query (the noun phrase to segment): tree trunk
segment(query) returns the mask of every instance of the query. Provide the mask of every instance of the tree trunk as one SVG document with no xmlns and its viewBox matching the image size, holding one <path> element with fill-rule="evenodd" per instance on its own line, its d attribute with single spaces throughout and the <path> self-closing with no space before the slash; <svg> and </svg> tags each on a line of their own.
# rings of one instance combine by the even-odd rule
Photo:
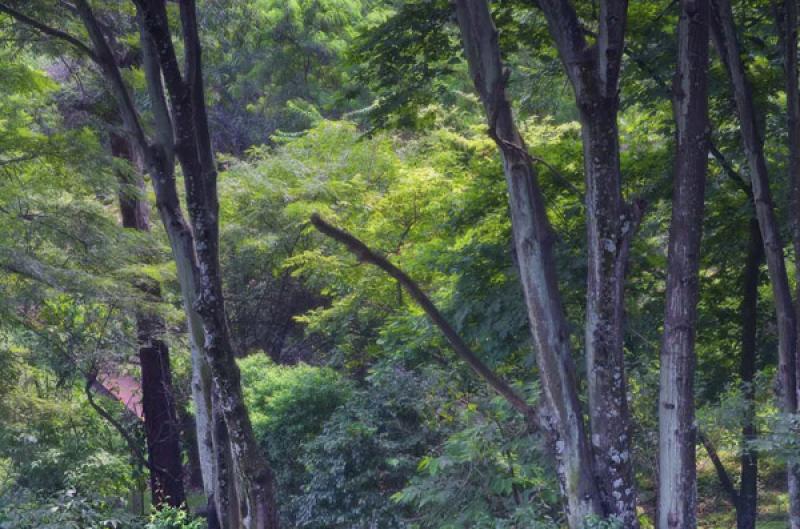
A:
<svg viewBox="0 0 800 529">
<path fill-rule="evenodd" d="M 757 348 L 757 309 L 760 266 L 763 259 L 763 247 L 757 219 L 752 218 L 749 227 L 750 232 L 748 253 L 743 276 L 743 295 L 741 307 L 742 329 L 742 346 L 740 366 L 740 374 L 742 385 L 742 392 L 746 406 L 743 419 L 739 501 L 737 507 L 737 529 L 755 529 L 757 510 L 758 453 L 748 445 L 756 438 L 758 434 L 755 423 L 755 389 L 753 385 L 756 372 Z"/>
<path fill-rule="evenodd" d="M 694 394 L 695 340 L 699 286 L 700 249 L 702 233 L 705 181 L 708 157 L 708 86 L 709 8 L 708 0 L 681 0 L 678 30 L 678 46 L 677 69 L 673 89 L 673 106 L 677 130 L 677 146 L 669 242 L 664 331 L 660 357 L 658 525 L 659 529 L 692 529 L 696 527 L 696 428 L 694 422 Z"/>
<path fill-rule="evenodd" d="M 633 227 L 622 200 L 617 121 L 617 95 L 611 98 L 596 98 L 580 106 L 586 187 L 588 264 L 585 334 L 586 361 L 592 445 L 596 475 L 607 513 L 617 516 L 627 528 L 636 521 L 636 503 L 630 447 L 630 424 L 627 397 L 623 342 L 624 306 L 624 288 L 628 246 L 624 234 Z"/>
<path fill-rule="evenodd" d="M 623 336 L 624 320 L 624 285 L 631 237 L 641 213 L 638 205 L 627 205 L 622 198 L 617 119 L 618 107 L 618 81 L 623 49 L 627 12 L 627 0 L 603 0 L 599 3 L 598 30 L 595 43 L 591 45 L 585 40 L 586 31 L 569 1 L 542 0 L 538 3 L 543 11 L 566 73 L 572 85 L 581 122 L 586 190 L 588 265 L 585 339 L 588 390 L 594 470 L 605 513 L 621 521 L 624 527 L 639 527 L 636 512 L 636 490 L 632 469 L 630 425 L 624 364 Z"/>
<path fill-rule="evenodd" d="M 149 165 L 159 213 L 169 239 L 173 257 L 176 263 L 177 273 L 186 315 L 192 367 L 191 389 L 194 406 L 198 463 L 200 467 L 204 492 L 210 507 L 215 507 L 216 511 L 207 513 L 209 519 L 216 518 L 215 522 L 219 529 L 232 529 L 236 527 L 223 515 L 217 514 L 219 503 L 233 492 L 227 481 L 220 481 L 218 477 L 227 475 L 226 460 L 217 458 L 217 452 L 228 448 L 217 448 L 214 444 L 214 430 L 220 427 L 214 420 L 221 421 L 221 417 L 213 415 L 212 404 L 214 390 L 208 364 L 202 349 L 205 340 L 201 319 L 196 309 L 196 293 L 195 272 L 197 265 L 194 250 L 194 238 L 182 212 L 177 194 L 174 172 L 174 147 L 173 126 L 165 96 L 155 44 L 146 31 L 142 9 L 137 9 L 137 21 L 139 28 L 143 67 L 154 116 L 156 141 L 154 145 L 145 147 L 149 156 Z"/>
<path fill-rule="evenodd" d="M 513 236 L 543 392 L 547 426 L 554 438 L 554 446 L 562 492 L 565 496 L 569 527 L 576 529 L 582 526 L 587 516 L 604 514 L 594 480 L 593 464 L 576 387 L 574 366 L 572 361 L 568 327 L 558 289 L 553 250 L 554 235 L 548 219 L 536 172 L 515 124 L 511 108 L 505 93 L 505 85 L 508 72 L 504 71 L 497 39 L 497 33 L 486 1 L 457 0 L 456 10 L 465 52 L 476 89 L 483 103 L 489 124 L 489 133 L 495 140 L 502 157 L 508 187 Z"/>
<path fill-rule="evenodd" d="M 195 3 L 190 0 L 180 3 L 180 13 L 185 53 L 185 67 L 182 73 L 173 46 L 165 5 L 157 0 L 140 0 L 144 29 L 154 45 L 169 97 L 175 132 L 175 153 L 183 170 L 188 211 L 191 220 L 197 266 L 193 268 L 195 295 L 194 306 L 202 322 L 204 338 L 204 354 L 209 366 L 214 389 L 215 409 L 220 411 L 226 425 L 237 495 L 240 526 L 246 529 L 271 529 L 277 527 L 278 521 L 274 495 L 274 479 L 265 457 L 257 445 L 241 391 L 240 376 L 227 326 L 218 255 L 218 206 L 216 186 L 217 174 L 208 130 L 202 78 L 201 51 L 197 29 Z M 176 193 L 173 179 L 170 194 Z"/>
<path fill-rule="evenodd" d="M 165 503 L 174 506 L 183 506 L 185 502 L 182 461 L 179 434 L 179 427 L 172 388 L 168 347 L 164 341 L 153 337 L 163 332 L 163 322 L 158 318 L 140 317 L 137 322 L 139 329 L 141 346 L 139 352 L 142 377 L 142 402 L 150 466 L 151 493 L 154 505 Z"/>
<path fill-rule="evenodd" d="M 183 80 L 172 43 L 165 5 L 157 0 L 135 0 L 140 27 L 145 75 L 155 122 L 155 142 L 150 142 L 108 42 L 87 0 L 75 0 L 75 10 L 85 27 L 92 45 L 88 46 L 77 39 L 6 6 L 2 10 L 22 23 L 68 42 L 98 65 L 114 98 L 129 139 L 145 160 L 156 194 L 158 209 L 173 251 L 186 312 L 193 363 L 193 396 L 195 400 L 199 458 L 210 506 L 219 498 L 235 497 L 245 528 L 275 528 L 277 524 L 272 475 L 264 457 L 258 451 L 242 399 L 238 371 L 227 334 L 216 245 L 218 236 L 216 178 L 204 104 L 200 50 L 194 2 L 190 0 L 179 3 L 186 56 L 187 84 Z M 173 161 L 176 150 L 180 151 L 188 198 L 188 206 L 193 224 L 190 228 L 184 218 L 177 192 Z M 230 448 L 215 447 L 213 431 L 222 425 L 212 419 L 212 400 L 218 403 L 231 440 Z M 162 74 L 166 80 L 171 98 L 172 116 L 163 97 Z M 225 521 L 212 516 L 208 526 L 227 528 Z M 228 461 L 220 453 L 230 453 L 236 468 L 219 468 Z M 213 478 L 222 475 L 233 476 L 238 483 L 229 483 Z M 176 118 L 178 141 L 174 141 L 172 115 Z"/>
<path fill-rule="evenodd" d="M 795 306 L 795 318 L 800 310 L 800 240 L 800 178 L 800 89 L 798 85 L 798 52 L 797 5 L 795 0 L 784 0 L 782 9 L 784 17 L 783 29 L 779 32 L 783 49 L 787 106 L 787 121 L 789 148 L 789 180 L 791 188 L 791 213 L 792 241 L 795 252 L 795 277 L 796 281 Z M 800 529 L 800 461 L 796 457 L 788 462 L 789 466 L 790 524 L 792 529 Z M 800 411 L 800 321 L 796 321 L 796 338 L 794 362 L 795 371 L 794 378 L 794 397 L 795 413 Z"/>
<path fill-rule="evenodd" d="M 153 506 L 169 505 L 179 507 L 184 505 L 185 499 L 180 441 L 180 434 L 171 376 L 168 345 L 160 338 L 164 331 L 164 323 L 158 315 L 139 312 L 137 316 L 137 336 L 141 377 L 142 405 L 150 471 L 150 483 Z M 141 163 L 136 158 L 127 141 L 112 133 L 111 140 L 112 155 L 129 161 L 132 169 L 119 177 L 121 190 L 119 196 L 120 209 L 123 227 L 143 231 L 149 231 L 149 206 L 142 196 L 144 192 L 144 181 L 140 172 Z M 156 300 L 161 298 L 159 286 L 143 279 L 137 284 L 147 295 Z"/>
<path fill-rule="evenodd" d="M 729 0 L 712 0 L 713 11 L 712 22 L 712 33 L 716 47 L 730 78 L 738 114 L 742 141 L 750 171 L 752 193 L 763 244 L 776 310 L 779 344 L 778 348 L 779 364 L 779 402 L 783 413 L 795 413 L 797 409 L 796 366 L 797 336 L 796 319 L 783 252 L 783 246 L 778 227 L 771 195 L 762 138 L 758 128 L 751 88 L 745 72 L 737 40 L 733 16 Z M 787 465 L 789 499 L 790 503 L 790 525 L 792 529 L 800 529 L 800 465 L 795 458 L 791 458 Z"/>
</svg>

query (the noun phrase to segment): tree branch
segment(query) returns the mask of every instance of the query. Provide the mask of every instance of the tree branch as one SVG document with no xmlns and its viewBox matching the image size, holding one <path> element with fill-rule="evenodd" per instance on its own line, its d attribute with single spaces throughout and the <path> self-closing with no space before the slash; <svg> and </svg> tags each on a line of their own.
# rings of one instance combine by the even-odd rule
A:
<svg viewBox="0 0 800 529">
<path fill-rule="evenodd" d="M 713 444 L 703 431 L 698 431 L 698 436 L 715 468 L 719 480 L 722 487 L 728 495 L 729 499 L 737 509 L 739 505 L 739 495 L 730 476 L 719 457 Z"/>
<path fill-rule="evenodd" d="M 143 453 L 136 441 L 129 431 L 106 410 L 95 401 L 93 396 L 92 389 L 96 384 L 100 385 L 93 373 L 87 373 L 84 389 L 89 405 L 121 435 L 125 441 L 134 457 L 141 465 L 151 471 L 157 470 L 164 472 L 162 469 L 154 469 Z"/>
<path fill-rule="evenodd" d="M 123 79 L 115 58 L 103 32 L 90 6 L 86 0 L 76 0 L 76 7 L 96 50 L 96 62 L 100 66 L 109 85 L 112 93 L 117 102 L 119 111 L 128 132 L 134 139 L 142 152 L 147 152 L 148 143 L 132 98 Z"/>
<path fill-rule="evenodd" d="M 99 64 L 100 60 L 95 51 L 70 34 L 47 25 L 28 16 L 4 4 L 0 3 L 0 12 L 5 13 L 21 23 L 31 27 L 42 33 L 59 39 L 67 42 L 84 54 L 88 55 L 93 61 Z"/>
<path fill-rule="evenodd" d="M 749 184 L 739 171 L 735 169 L 731 163 L 719 149 L 713 141 L 710 131 L 707 140 L 709 151 L 725 173 L 746 195 L 752 199 L 752 191 Z M 657 70 L 650 66 L 646 60 L 628 47 L 624 47 L 624 54 L 636 64 L 643 72 L 647 73 L 658 86 L 668 97 L 672 96 L 671 88 L 669 83 L 661 77 Z"/>
<path fill-rule="evenodd" d="M 517 410 L 534 424 L 538 424 L 538 415 L 535 409 L 531 406 L 504 380 L 479 359 L 413 279 L 382 256 L 373 251 L 353 235 L 328 223 L 315 213 L 311 217 L 311 222 L 320 232 L 342 244 L 360 261 L 376 266 L 398 281 L 409 294 L 421 307 L 432 321 L 444 335 L 458 356 L 468 364 L 471 369 L 488 383 L 496 392 L 502 396 Z"/>
</svg>

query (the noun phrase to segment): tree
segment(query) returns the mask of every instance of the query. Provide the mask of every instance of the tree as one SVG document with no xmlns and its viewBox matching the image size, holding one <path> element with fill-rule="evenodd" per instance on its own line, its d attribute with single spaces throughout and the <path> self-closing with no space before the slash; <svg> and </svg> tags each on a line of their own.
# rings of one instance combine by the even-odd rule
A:
<svg viewBox="0 0 800 529">
<path fill-rule="evenodd" d="M 127 134 L 144 159 L 156 193 L 157 205 L 173 251 L 195 352 L 202 348 L 194 357 L 198 438 L 207 492 L 223 527 L 270 528 L 277 526 L 272 474 L 255 441 L 241 393 L 239 376 L 227 327 L 218 258 L 217 175 L 207 122 L 203 86 L 200 44 L 194 2 L 181 3 L 180 12 L 186 62 L 182 73 L 173 45 L 166 6 L 158 1 L 137 1 L 144 66 L 150 101 L 155 115 L 156 133 L 152 142 L 146 135 L 141 120 L 101 26 L 86 0 L 78 0 L 75 7 L 90 39 L 90 46 L 7 5 L 0 5 L 0 10 L 48 35 L 65 40 L 87 55 L 99 66 L 114 97 Z M 184 219 L 177 190 L 173 160 L 176 156 L 183 170 L 190 224 Z"/>
<path fill-rule="evenodd" d="M 475 86 L 484 106 L 490 132 L 502 155 L 508 186 L 515 246 L 545 395 L 549 425 L 554 432 L 570 526 L 579 527 L 588 515 L 612 516 L 628 527 L 637 527 L 635 488 L 631 464 L 629 421 L 622 341 L 624 279 L 631 239 L 642 212 L 639 205 L 625 206 L 622 198 L 617 124 L 619 71 L 622 59 L 627 2 L 612 0 L 600 3 L 599 34 L 595 45 L 588 44 L 576 13 L 568 2 L 539 2 L 573 89 L 583 134 L 589 265 L 586 310 L 586 354 L 591 435 L 587 435 L 578 398 L 568 330 L 557 282 L 552 246 L 554 238 L 531 158 L 517 130 L 505 89 L 509 74 L 502 64 L 497 34 L 488 5 L 484 2 L 458 1 L 456 8 L 465 52 Z"/>
<path fill-rule="evenodd" d="M 752 92 L 741 57 L 731 5 L 728 0 L 715 0 L 713 4 L 712 35 L 718 53 L 727 73 L 732 88 L 739 121 L 741 138 L 751 176 L 750 180 L 755 208 L 761 234 L 777 314 L 779 343 L 779 394 L 784 413 L 795 413 L 797 409 L 796 383 L 797 323 L 783 252 L 783 246 L 771 194 L 762 134 L 759 130 Z M 800 463 L 794 457 L 788 461 L 788 474 L 790 509 L 790 524 L 793 529 L 800 527 Z"/>
<path fill-rule="evenodd" d="M 181 508 L 185 503 L 179 424 L 172 382 L 169 349 L 163 338 L 164 320 L 156 313 L 141 311 L 137 316 L 137 340 L 139 344 L 139 355 L 143 416 L 147 444 L 152 502 L 154 506 L 169 505 Z M 120 189 L 118 200 L 123 227 L 146 232 L 150 231 L 149 206 L 144 197 L 145 183 L 139 167 L 140 161 L 134 159 L 132 150 L 124 138 L 112 134 L 110 139 L 112 155 L 130 163 L 128 170 L 119 171 Z M 145 296 L 150 296 L 157 302 L 161 297 L 159 285 L 145 276 L 136 281 Z"/>
<path fill-rule="evenodd" d="M 677 69 L 673 87 L 674 99 L 673 106 L 677 128 L 677 148 L 668 253 L 666 300 L 660 370 L 659 421 L 658 528 L 665 529 L 678 527 L 688 529 L 696 527 L 696 482 L 694 396 L 695 332 L 699 291 L 698 278 L 703 217 L 705 179 L 708 158 L 707 135 L 709 126 L 708 113 L 708 86 L 709 6 L 707 1 L 684 0 L 680 4 Z"/>
</svg>

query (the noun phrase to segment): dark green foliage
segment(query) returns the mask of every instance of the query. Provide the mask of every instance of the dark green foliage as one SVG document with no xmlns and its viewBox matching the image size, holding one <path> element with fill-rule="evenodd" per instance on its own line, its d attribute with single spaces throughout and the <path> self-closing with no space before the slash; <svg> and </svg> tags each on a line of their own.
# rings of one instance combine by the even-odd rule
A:
<svg viewBox="0 0 800 529">
<path fill-rule="evenodd" d="M 69 490 L 46 499 L 21 494 L 10 498 L 0 497 L 0 524 L 7 529 L 145 529 L 144 525 L 140 520 L 104 499 L 76 494 L 76 490 Z M 158 526 L 159 529 L 184 529 L 179 526 Z M 186 526 L 186 529 L 200 529 L 192 527 Z M 5 506 L 2 502 L 11 500 Z"/>
<path fill-rule="evenodd" d="M 425 119 L 424 107 L 445 100 L 452 102 L 456 94 L 452 93 L 459 82 L 451 75 L 457 70 L 462 71 L 460 56 L 460 44 L 454 27 L 449 24 L 454 15 L 450 4 L 445 0 L 404 2 L 388 18 L 369 28 L 356 43 L 350 61 L 359 65 L 358 80 L 380 96 L 370 114 L 376 126 L 386 126 L 392 114 L 400 126 L 422 127 L 430 124 L 430 119 Z"/>
<path fill-rule="evenodd" d="M 379 368 L 365 382 L 365 386 L 354 391 L 350 399 L 336 411 L 326 423 L 320 435 L 307 445 L 302 460 L 309 477 L 302 494 L 292 499 L 292 509 L 299 526 L 311 528 L 364 528 L 377 527 L 394 528 L 407 527 L 413 512 L 388 499 L 403 488 L 430 444 L 439 437 L 435 421 L 441 402 L 430 393 L 433 380 L 405 370 L 398 366 L 387 365 Z"/>
</svg>

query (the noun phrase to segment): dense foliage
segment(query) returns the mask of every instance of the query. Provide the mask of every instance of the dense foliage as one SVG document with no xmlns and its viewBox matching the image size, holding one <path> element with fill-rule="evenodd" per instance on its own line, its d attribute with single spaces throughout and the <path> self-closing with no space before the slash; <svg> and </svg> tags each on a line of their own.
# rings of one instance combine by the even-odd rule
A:
<svg viewBox="0 0 800 529">
<path fill-rule="evenodd" d="M 550 439 L 470 371 L 402 284 L 314 229 L 309 220 L 313 212 L 355 236 L 411 276 L 480 359 L 534 407 L 542 403 L 542 366 L 537 364 L 520 274 L 501 157 L 471 82 L 452 5 L 447 1 L 307 0 L 198 1 L 211 141 L 218 155 L 219 242 L 227 316 L 254 438 L 274 474 L 281 525 L 309 529 L 495 529 L 567 527 Z M 179 274 L 143 161 L 113 151 L 114 140 L 126 136 L 102 71 L 75 48 L 0 11 L 0 529 L 202 529 L 207 511 L 195 436 L 191 346 Z M 742 455 L 758 454 L 759 529 L 783 527 L 789 503 L 785 465 L 800 456 L 797 414 L 783 412 L 774 390 L 779 379 L 778 326 L 764 260 L 756 260 L 755 360 L 753 378 L 742 372 L 743 287 L 753 214 L 746 157 L 726 72 L 715 55 L 710 65 L 710 112 L 714 150 L 708 169 L 700 260 L 694 403 L 697 409 L 698 527 L 735 527 L 735 505 L 720 475 L 739 486 Z M 623 343 L 631 420 L 631 444 L 641 528 L 654 527 L 658 476 L 659 353 L 664 320 L 675 140 L 669 81 L 675 70 L 677 1 L 630 2 L 626 51 L 620 85 L 619 139 L 623 194 L 647 208 L 633 241 L 627 270 Z M 519 131 L 536 169 L 555 238 L 555 256 L 582 406 L 586 407 L 589 373 L 584 362 L 586 309 L 587 233 L 581 123 L 544 16 L 533 2 L 491 2 Z M 776 52 L 781 36 L 765 1 L 733 2 L 759 117 L 781 235 L 791 241 L 793 209 L 782 57 Z M 157 338 L 168 345 L 189 509 L 151 506 L 145 427 L 136 390 L 132 397 L 114 385 L 140 379 L 143 313 L 158 316 Z M 92 0 L 149 134 L 158 129 L 133 4 Z M 122 228 L 120 205 L 128 197 L 150 204 L 149 230 Z M 62 7 L 45 2 L 1 2 L 55 27 Z M 596 33 L 595 2 L 574 0 L 588 36 Z M 82 42 L 90 37 L 72 14 L 62 27 Z M 785 259 L 795 289 L 796 251 L 787 243 Z M 170 21 L 180 35 L 177 3 L 167 2 Z M 587 520 L 588 527 L 615 527 L 614 521 Z"/>
</svg>

